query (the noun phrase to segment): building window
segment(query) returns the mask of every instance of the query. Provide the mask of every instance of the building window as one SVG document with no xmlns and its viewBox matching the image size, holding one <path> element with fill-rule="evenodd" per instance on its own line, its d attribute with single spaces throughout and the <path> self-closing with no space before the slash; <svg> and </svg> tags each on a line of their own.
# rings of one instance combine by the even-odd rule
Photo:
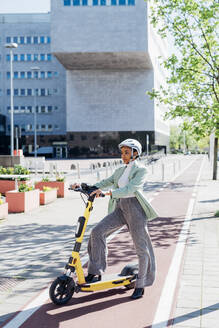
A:
<svg viewBox="0 0 219 328">
<path fill-rule="evenodd" d="M 135 6 L 135 0 L 128 0 L 128 5 L 133 6 Z"/>
<path fill-rule="evenodd" d="M 14 72 L 14 79 L 18 79 L 18 72 Z"/>
<path fill-rule="evenodd" d="M 80 6 L 80 0 L 73 0 L 73 6 Z"/>
<path fill-rule="evenodd" d="M 50 61 L 52 60 L 52 55 L 51 54 L 47 54 L 47 60 Z"/>
<path fill-rule="evenodd" d="M 31 44 L 31 36 L 27 36 L 26 41 L 27 44 Z"/>
<path fill-rule="evenodd" d="M 93 6 L 98 6 L 98 0 L 93 0 Z"/>
<path fill-rule="evenodd" d="M 32 73 L 33 72 L 29 71 L 27 73 L 27 79 L 31 79 L 32 77 Z"/>
<path fill-rule="evenodd" d="M 13 37 L 13 41 L 14 43 L 18 43 L 18 37 Z"/>
<path fill-rule="evenodd" d="M 38 37 L 35 36 L 33 39 L 33 43 L 36 44 L 38 44 Z"/>
<path fill-rule="evenodd" d="M 40 61 L 45 61 L 45 54 L 40 54 Z"/>
<path fill-rule="evenodd" d="M 116 6 L 117 4 L 117 0 L 111 0 L 111 4 L 112 6 Z"/>
<path fill-rule="evenodd" d="M 20 78 L 23 79 L 25 78 L 25 72 L 23 71 L 21 72 L 20 73 Z"/>
<path fill-rule="evenodd" d="M 58 77 L 59 75 L 59 73 L 58 72 L 54 72 L 54 77 Z"/>
<path fill-rule="evenodd" d="M 17 96 L 18 96 L 18 89 L 14 89 L 14 95 Z"/>
<path fill-rule="evenodd" d="M 101 6 L 106 6 L 106 0 L 101 0 L 100 3 Z"/>
<path fill-rule="evenodd" d="M 27 96 L 32 96 L 32 89 L 27 89 Z"/>
<path fill-rule="evenodd" d="M 47 37 L 47 44 L 50 44 L 51 43 L 51 39 L 48 35 Z"/>
<path fill-rule="evenodd" d="M 46 96 L 46 90 L 44 88 L 39 91 L 41 91 L 40 94 L 42 96 Z"/>
<path fill-rule="evenodd" d="M 32 57 L 31 54 L 27 54 L 27 61 L 32 61 Z"/>
<path fill-rule="evenodd" d="M 52 111 L 52 106 L 48 106 L 48 112 L 51 113 Z"/>
<path fill-rule="evenodd" d="M 11 43 L 11 37 L 6 37 L 6 43 Z"/>
<path fill-rule="evenodd" d="M 43 44 L 45 43 L 45 37 L 44 36 L 40 36 L 40 43 Z"/>
<path fill-rule="evenodd" d="M 53 72 L 49 71 L 47 73 L 47 78 L 52 78 L 52 73 Z"/>
<path fill-rule="evenodd" d="M 20 38 L 20 44 L 24 44 L 24 37 L 22 35 Z"/>
<path fill-rule="evenodd" d="M 11 94 L 10 89 L 7 89 L 7 95 L 9 96 Z"/>
<path fill-rule="evenodd" d="M 21 62 L 25 61 L 25 55 L 24 54 L 20 54 L 20 61 L 23 61 Z"/>
<path fill-rule="evenodd" d="M 10 60 L 10 54 L 7 54 L 6 57 L 6 61 L 9 62 Z"/>
<path fill-rule="evenodd" d="M 10 79 L 10 72 L 7 72 L 7 79 Z"/>
<path fill-rule="evenodd" d="M 82 141 L 87 140 L 87 136 L 83 135 L 82 134 L 81 139 Z"/>
<path fill-rule="evenodd" d="M 40 74 L 41 79 L 45 79 L 45 72 L 43 71 L 41 71 Z"/>
<path fill-rule="evenodd" d="M 38 61 L 38 54 L 35 54 L 33 55 L 34 61 Z"/>
<path fill-rule="evenodd" d="M 64 0 L 64 6 L 70 6 L 71 4 L 71 0 Z"/>
<path fill-rule="evenodd" d="M 52 124 L 48 124 L 48 130 L 52 130 Z"/>
<path fill-rule="evenodd" d="M 119 0 L 119 5 L 121 6 L 126 5 L 126 0 Z"/>
<path fill-rule="evenodd" d="M 18 60 L 18 55 L 16 54 L 14 54 L 14 61 L 17 62 Z"/>
<path fill-rule="evenodd" d="M 21 89 L 20 91 L 20 95 L 23 96 L 25 96 L 25 89 Z"/>
<path fill-rule="evenodd" d="M 82 0 L 82 4 L 83 6 L 87 6 L 88 4 L 88 0 Z"/>
</svg>

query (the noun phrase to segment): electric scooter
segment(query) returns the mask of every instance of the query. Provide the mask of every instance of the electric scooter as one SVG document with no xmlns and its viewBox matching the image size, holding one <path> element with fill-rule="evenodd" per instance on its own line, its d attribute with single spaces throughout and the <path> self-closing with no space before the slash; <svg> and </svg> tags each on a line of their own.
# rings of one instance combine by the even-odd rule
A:
<svg viewBox="0 0 219 328">
<path fill-rule="evenodd" d="M 138 270 L 137 264 L 130 264 L 125 266 L 122 270 L 120 274 L 115 274 L 108 277 L 104 275 L 101 280 L 90 283 L 86 283 L 79 253 L 90 214 L 93 208 L 93 203 L 96 195 L 91 195 L 92 192 L 98 189 L 97 187 L 88 185 L 84 183 L 82 183 L 80 188 L 73 189 L 69 188 L 71 190 L 79 192 L 87 197 L 86 210 L 85 208 L 84 216 L 79 217 L 76 232 L 75 234 L 76 240 L 73 250 L 68 262 L 65 267 L 64 273 L 53 281 L 50 287 L 49 294 L 52 302 L 57 305 L 64 305 L 71 299 L 74 293 L 83 292 L 92 292 L 124 286 L 126 289 L 130 289 L 134 288 Z M 77 279 L 76 283 L 73 279 L 76 273 Z M 103 197 L 106 195 L 102 194 L 99 196 Z"/>
</svg>

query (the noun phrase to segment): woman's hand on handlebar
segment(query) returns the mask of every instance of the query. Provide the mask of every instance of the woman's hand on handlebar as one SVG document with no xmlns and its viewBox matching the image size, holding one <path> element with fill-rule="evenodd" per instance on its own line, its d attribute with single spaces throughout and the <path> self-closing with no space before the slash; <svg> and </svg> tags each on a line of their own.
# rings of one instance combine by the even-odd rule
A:
<svg viewBox="0 0 219 328">
<path fill-rule="evenodd" d="M 111 197 L 112 193 L 111 191 L 104 193 L 103 193 L 101 189 L 98 189 L 94 191 L 91 193 L 91 197 L 92 195 L 96 195 L 96 198 L 102 197 L 102 195 L 106 195 L 104 196 L 109 195 L 110 195 Z"/>
</svg>

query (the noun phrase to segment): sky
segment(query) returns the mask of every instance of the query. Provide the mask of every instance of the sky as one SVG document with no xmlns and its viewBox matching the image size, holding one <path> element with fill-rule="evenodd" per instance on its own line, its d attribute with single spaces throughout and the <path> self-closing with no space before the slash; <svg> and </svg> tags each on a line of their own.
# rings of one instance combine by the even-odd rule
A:
<svg viewBox="0 0 219 328">
<path fill-rule="evenodd" d="M 50 0 L 0 0 L 0 13 L 36 13 L 46 12 L 50 11 Z"/>
</svg>

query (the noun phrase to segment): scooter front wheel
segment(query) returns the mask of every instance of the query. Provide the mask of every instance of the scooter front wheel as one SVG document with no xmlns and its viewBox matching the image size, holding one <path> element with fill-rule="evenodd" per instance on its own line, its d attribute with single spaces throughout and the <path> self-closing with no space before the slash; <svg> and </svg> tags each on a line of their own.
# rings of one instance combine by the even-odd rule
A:
<svg viewBox="0 0 219 328">
<path fill-rule="evenodd" d="M 72 297 L 74 293 L 75 288 L 75 284 L 72 278 L 63 275 L 54 280 L 50 287 L 49 293 L 51 301 L 55 304 L 58 305 L 63 305 L 67 303 Z"/>
</svg>

